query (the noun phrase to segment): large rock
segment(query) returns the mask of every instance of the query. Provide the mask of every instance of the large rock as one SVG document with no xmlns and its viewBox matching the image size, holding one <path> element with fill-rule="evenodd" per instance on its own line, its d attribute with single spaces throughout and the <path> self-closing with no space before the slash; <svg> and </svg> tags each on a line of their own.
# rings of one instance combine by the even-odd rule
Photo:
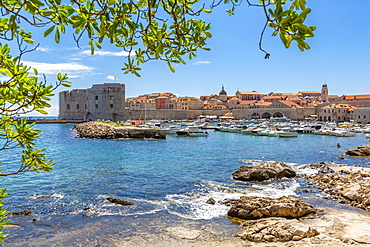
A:
<svg viewBox="0 0 370 247">
<path fill-rule="evenodd" d="M 266 241 L 272 242 L 293 240 L 295 241 L 300 240 L 307 237 L 311 237 L 320 234 L 317 230 L 305 225 L 301 223 L 296 219 L 274 218 L 270 218 L 266 219 L 263 219 L 245 222 L 242 226 L 244 230 L 236 236 L 246 240 L 257 242 Z"/>
<path fill-rule="evenodd" d="M 291 196 L 286 196 L 276 199 L 269 198 L 265 197 L 249 196 L 243 196 L 239 199 L 238 203 L 234 204 L 228 212 L 228 216 L 236 217 L 242 219 L 247 219 L 247 220 L 264 218 L 269 217 L 299 218 L 307 215 L 316 212 L 315 208 L 299 199 Z"/>
<path fill-rule="evenodd" d="M 289 177 L 295 177 L 296 173 L 291 167 L 282 162 L 270 161 L 266 161 L 261 163 L 253 165 L 247 165 L 241 166 L 238 170 L 233 173 L 233 178 L 237 180 L 250 181 L 260 181 L 267 180 L 272 178 Z"/>
<path fill-rule="evenodd" d="M 356 148 L 358 149 L 351 149 L 346 151 L 345 155 L 350 156 L 370 156 L 370 146 L 362 145 L 364 146 L 360 146 Z"/>
<path fill-rule="evenodd" d="M 107 139 L 135 138 L 141 138 L 139 139 L 145 138 L 164 139 L 166 138 L 166 134 L 165 130 L 163 130 L 152 128 L 124 127 L 126 126 L 114 126 L 107 123 L 91 122 L 82 123 L 77 125 L 72 128 L 77 132 L 77 137 L 82 138 Z"/>
</svg>

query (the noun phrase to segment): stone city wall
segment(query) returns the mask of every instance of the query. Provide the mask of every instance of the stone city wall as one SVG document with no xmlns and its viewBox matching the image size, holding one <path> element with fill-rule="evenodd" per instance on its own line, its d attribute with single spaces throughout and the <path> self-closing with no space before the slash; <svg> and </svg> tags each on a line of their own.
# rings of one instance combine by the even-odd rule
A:
<svg viewBox="0 0 370 247">
<path fill-rule="evenodd" d="M 233 112 L 233 116 L 237 119 L 256 119 L 276 117 L 280 117 L 284 116 L 290 119 L 298 120 L 302 120 L 312 115 L 316 115 L 316 108 L 312 107 L 313 108 L 304 107 L 306 108 L 261 108 L 239 109 L 235 109 L 231 112 Z"/>
<path fill-rule="evenodd" d="M 127 110 L 125 115 L 127 119 L 137 120 L 150 119 L 171 119 L 175 120 L 188 119 L 195 119 L 201 115 L 212 115 L 221 116 L 225 115 L 228 111 L 229 110 L 174 110 L 158 109 L 156 110 Z"/>
</svg>

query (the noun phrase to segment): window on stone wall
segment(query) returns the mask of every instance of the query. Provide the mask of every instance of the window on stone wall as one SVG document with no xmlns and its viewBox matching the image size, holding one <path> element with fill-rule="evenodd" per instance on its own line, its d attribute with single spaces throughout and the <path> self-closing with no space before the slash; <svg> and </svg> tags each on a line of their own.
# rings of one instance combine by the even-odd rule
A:
<svg viewBox="0 0 370 247">
<path fill-rule="evenodd" d="M 76 109 L 79 109 L 79 104 L 76 104 Z"/>
<path fill-rule="evenodd" d="M 112 109 L 113 108 L 113 104 L 110 104 L 110 108 Z"/>
<path fill-rule="evenodd" d="M 98 96 L 95 96 L 95 100 L 98 100 Z"/>
<path fill-rule="evenodd" d="M 95 108 L 98 109 L 98 104 L 97 105 L 96 103 Z"/>
<path fill-rule="evenodd" d="M 115 99 L 114 98 L 111 94 L 110 99 L 111 100 Z"/>
<path fill-rule="evenodd" d="M 364 116 L 364 120 L 366 118 L 365 114 Z"/>
<path fill-rule="evenodd" d="M 87 109 L 87 105 L 85 103 L 85 109 Z"/>
<path fill-rule="evenodd" d="M 67 105 L 67 109 L 70 109 L 70 105 L 68 103 Z"/>
</svg>

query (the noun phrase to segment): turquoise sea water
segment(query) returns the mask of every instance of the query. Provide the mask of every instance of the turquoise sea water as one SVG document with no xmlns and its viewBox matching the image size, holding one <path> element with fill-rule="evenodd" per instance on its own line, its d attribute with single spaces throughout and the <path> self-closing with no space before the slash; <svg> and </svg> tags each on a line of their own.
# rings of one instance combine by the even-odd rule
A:
<svg viewBox="0 0 370 247">
<path fill-rule="evenodd" d="M 298 169 L 300 165 L 322 161 L 333 161 L 346 164 L 368 166 L 369 159 L 345 157 L 343 161 L 336 159 L 347 150 L 370 143 L 363 134 L 357 134 L 353 137 L 347 138 L 301 134 L 296 138 L 283 138 L 246 135 L 242 134 L 210 131 L 209 137 L 188 138 L 168 135 L 166 140 L 116 140 L 82 139 L 75 138 L 75 134 L 71 129 L 73 125 L 49 124 L 36 126 L 43 131 L 37 143 L 38 147 L 47 147 L 48 158 L 54 158 L 57 163 L 53 171 L 42 173 L 31 172 L 21 175 L 1 178 L 1 187 L 8 188 L 9 195 L 5 200 L 5 204 L 9 211 L 30 210 L 37 214 L 64 213 L 77 213 L 88 207 L 90 215 L 141 215 L 159 212 L 166 213 L 189 219 L 209 219 L 226 215 L 228 208 L 221 204 L 211 205 L 205 202 L 210 198 L 220 201 L 227 199 L 238 198 L 242 195 L 257 195 L 275 197 L 286 195 L 292 195 L 312 200 L 316 196 L 317 190 L 307 194 L 300 191 L 307 186 L 302 178 L 255 183 L 236 182 L 232 178 L 232 173 L 244 164 L 270 160 L 285 162 L 292 166 L 301 174 L 308 172 Z M 1 152 L 2 167 L 5 172 L 15 171 L 19 166 L 17 150 Z M 109 196 L 135 202 L 134 206 L 124 207 L 111 204 L 104 199 Z M 336 143 L 340 143 L 341 147 L 337 148 Z"/>
</svg>

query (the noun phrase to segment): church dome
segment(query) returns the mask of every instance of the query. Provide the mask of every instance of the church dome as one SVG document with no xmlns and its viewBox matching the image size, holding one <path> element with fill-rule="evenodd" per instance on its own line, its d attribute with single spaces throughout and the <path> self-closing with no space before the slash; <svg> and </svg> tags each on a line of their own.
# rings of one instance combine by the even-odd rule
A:
<svg viewBox="0 0 370 247">
<path fill-rule="evenodd" d="M 219 95 L 227 95 L 227 93 L 224 89 L 224 86 L 222 86 L 222 89 L 219 93 Z"/>
</svg>

